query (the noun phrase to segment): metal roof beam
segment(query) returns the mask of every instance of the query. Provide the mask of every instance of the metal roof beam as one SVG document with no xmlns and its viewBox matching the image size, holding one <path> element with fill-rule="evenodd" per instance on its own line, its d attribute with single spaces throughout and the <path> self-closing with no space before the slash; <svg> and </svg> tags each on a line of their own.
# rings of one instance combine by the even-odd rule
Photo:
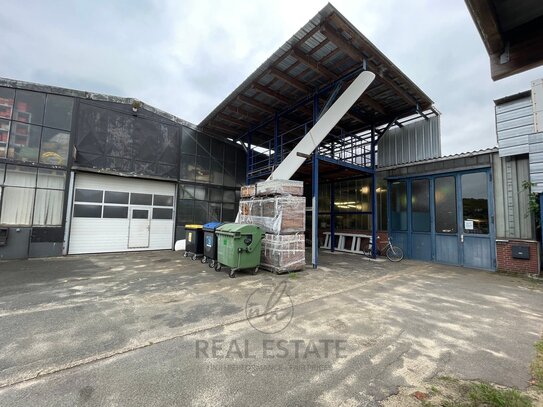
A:
<svg viewBox="0 0 543 407">
<path fill-rule="evenodd" d="M 301 50 L 299 48 L 293 47 L 291 53 L 299 59 L 306 65 L 312 69 L 316 72 L 321 74 L 329 79 L 335 79 L 336 75 L 329 70 L 321 64 L 320 64 L 311 56 L 306 54 Z"/>
<path fill-rule="evenodd" d="M 350 57 L 356 61 L 361 62 L 365 60 L 365 58 L 361 51 L 356 48 L 351 42 L 344 37 L 328 23 L 322 24 L 321 32 L 325 35 L 337 46 L 343 49 Z M 380 80 L 381 80 L 394 89 L 397 94 L 410 104 L 417 104 L 416 100 L 411 96 L 391 79 L 385 77 L 385 73 L 374 63 L 370 60 L 367 61 L 369 69 L 376 73 Z"/>
<path fill-rule="evenodd" d="M 302 82 L 286 73 L 276 68 L 272 67 L 269 71 L 272 75 L 282 80 L 293 87 L 301 91 L 308 93 L 312 91 L 310 87 L 302 83 Z"/>
<path fill-rule="evenodd" d="M 254 99 L 241 94 L 239 95 L 238 96 L 239 100 L 247 104 L 257 108 L 265 112 L 275 114 L 276 110 L 270 106 L 258 101 L 254 100 Z"/>
<path fill-rule="evenodd" d="M 291 100 L 287 97 L 269 88 L 258 83 L 255 83 L 250 86 L 255 89 L 266 94 L 279 101 L 286 104 L 290 104 Z"/>
</svg>

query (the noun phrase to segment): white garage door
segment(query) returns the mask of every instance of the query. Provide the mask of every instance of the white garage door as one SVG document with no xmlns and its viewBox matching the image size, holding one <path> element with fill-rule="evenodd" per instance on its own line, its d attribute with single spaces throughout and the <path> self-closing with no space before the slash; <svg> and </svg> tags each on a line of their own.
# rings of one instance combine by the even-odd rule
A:
<svg viewBox="0 0 543 407">
<path fill-rule="evenodd" d="M 69 245 L 69 254 L 93 253 L 144 250 L 171 249 L 173 242 L 175 211 L 175 184 L 162 182 L 94 174 L 76 173 L 75 178 Z"/>
</svg>

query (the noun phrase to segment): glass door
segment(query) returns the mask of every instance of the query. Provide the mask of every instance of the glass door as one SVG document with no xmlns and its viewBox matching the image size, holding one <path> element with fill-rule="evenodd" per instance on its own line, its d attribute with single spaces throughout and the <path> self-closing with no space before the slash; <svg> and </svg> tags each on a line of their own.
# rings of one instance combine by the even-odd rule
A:
<svg viewBox="0 0 543 407">
<path fill-rule="evenodd" d="M 457 205 L 456 176 L 450 176 L 436 177 L 434 187 L 435 232 L 435 258 L 437 262 L 453 264 L 461 264 L 460 257 L 458 228 Z"/>
<path fill-rule="evenodd" d="M 460 229 L 460 244 L 462 251 L 462 264 L 467 267 L 489 269 L 493 269 L 493 251 L 491 235 L 491 226 L 489 209 L 492 205 L 489 205 L 489 174 L 486 172 L 477 172 L 460 175 L 461 195 L 461 200 L 460 205 L 461 207 L 459 231 Z"/>
</svg>

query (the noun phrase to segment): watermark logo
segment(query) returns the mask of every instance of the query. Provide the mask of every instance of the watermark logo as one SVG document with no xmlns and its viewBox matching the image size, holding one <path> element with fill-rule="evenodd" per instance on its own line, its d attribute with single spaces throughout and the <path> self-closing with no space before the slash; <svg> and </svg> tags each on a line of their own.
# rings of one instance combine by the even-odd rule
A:
<svg viewBox="0 0 543 407">
<path fill-rule="evenodd" d="M 290 323 L 293 317 L 294 311 L 294 306 L 292 300 L 287 291 L 288 287 L 286 280 L 273 287 L 263 287 L 256 290 L 248 297 L 245 308 L 246 318 L 252 327 L 262 333 L 267 334 L 275 334 L 284 330 Z"/>
</svg>

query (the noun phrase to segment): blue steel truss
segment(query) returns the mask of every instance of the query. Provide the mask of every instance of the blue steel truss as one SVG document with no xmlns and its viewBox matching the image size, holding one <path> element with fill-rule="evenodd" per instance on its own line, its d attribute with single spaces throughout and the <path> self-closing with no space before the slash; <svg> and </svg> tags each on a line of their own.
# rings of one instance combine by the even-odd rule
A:
<svg viewBox="0 0 543 407">
<path fill-rule="evenodd" d="M 311 94 L 299 100 L 291 106 L 276 113 L 266 120 L 255 126 L 234 141 L 241 141 L 247 150 L 247 184 L 266 179 L 310 129 L 326 109 L 332 105 L 339 93 L 342 84 L 353 78 L 365 69 L 365 61 L 361 66 L 340 78 L 316 90 Z M 304 165 L 312 165 L 312 204 L 313 208 L 312 227 L 312 236 L 313 242 L 318 242 L 318 212 L 319 162 L 325 162 L 360 172 L 372 177 L 371 195 L 372 207 L 371 215 L 372 219 L 372 240 L 376 242 L 377 223 L 376 200 L 376 150 L 378 141 L 384 134 L 396 121 L 397 117 L 391 119 L 390 123 L 378 130 L 373 126 L 362 134 L 348 133 L 341 129 L 335 129 L 318 147 Z M 280 128 L 280 119 L 310 103 L 312 102 L 312 119 L 304 123 L 298 124 L 281 133 Z M 273 137 L 268 140 L 265 145 L 253 146 L 252 139 L 254 134 L 270 124 L 274 125 Z M 313 243 L 312 262 L 314 269 L 318 264 L 318 244 Z M 332 209 L 331 217 L 331 242 L 335 240 L 335 214 Z M 321 110 L 319 104 L 319 98 L 328 95 L 328 100 Z M 372 245 L 374 259 L 376 245 Z M 332 208 L 334 204 L 332 194 Z"/>
</svg>

